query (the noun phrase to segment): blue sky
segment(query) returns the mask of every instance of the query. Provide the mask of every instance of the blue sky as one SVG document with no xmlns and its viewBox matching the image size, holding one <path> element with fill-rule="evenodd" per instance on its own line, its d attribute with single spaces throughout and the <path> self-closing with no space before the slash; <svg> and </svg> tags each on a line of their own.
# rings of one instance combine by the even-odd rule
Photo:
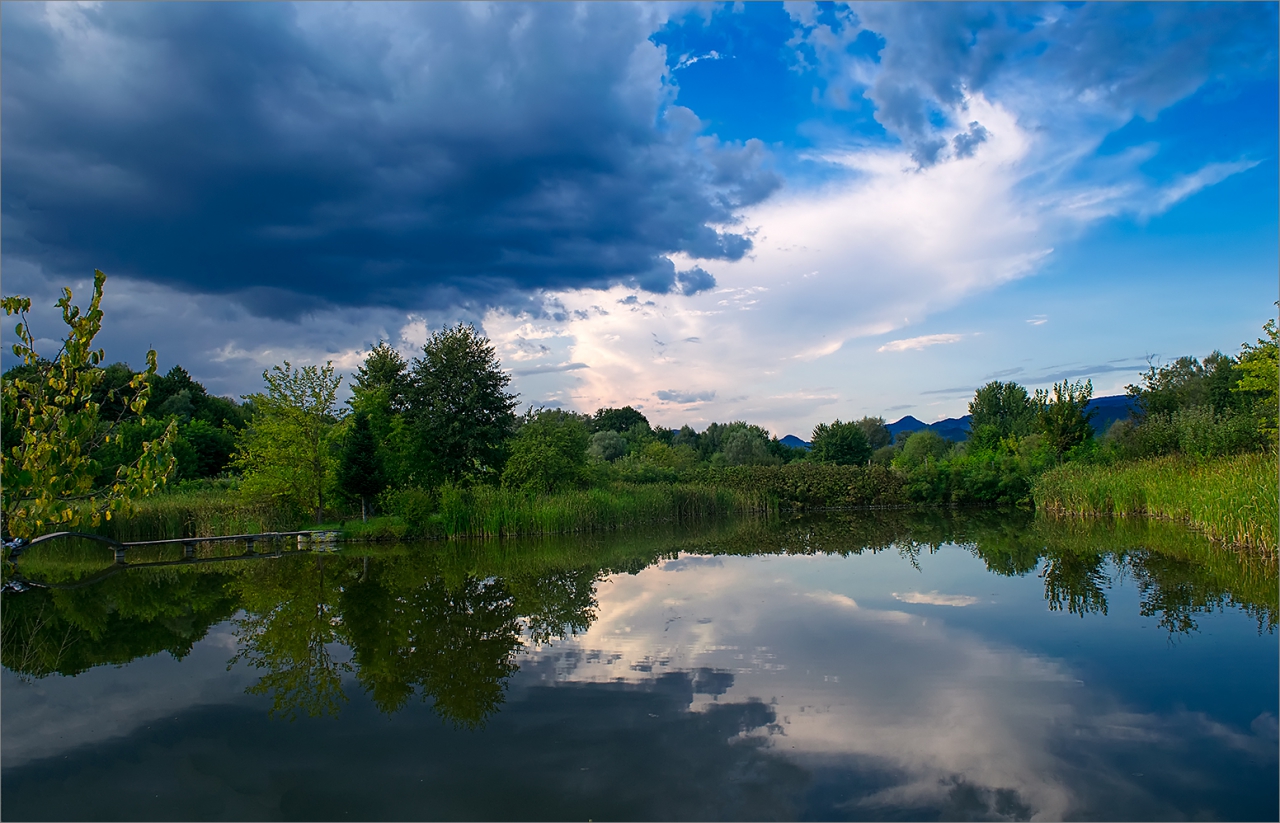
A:
<svg viewBox="0 0 1280 823">
<path fill-rule="evenodd" d="M 665 425 L 748 419 L 781 433 L 807 434 L 817 422 L 874 414 L 930 420 L 962 414 L 974 388 L 990 379 L 1014 379 L 1036 389 L 1063 378 L 1092 378 L 1098 394 L 1120 393 L 1150 359 L 1236 350 L 1273 314 L 1277 291 L 1277 4 L 496 4 L 4 4 L 2 19 L 0 199 L 4 289 L 50 306 L 64 283 L 83 293 L 95 266 L 108 272 L 107 356 L 139 365 L 148 346 L 226 395 L 256 391 L 269 364 L 331 360 L 349 374 L 372 344 L 386 338 L 409 354 L 441 323 L 470 320 L 491 336 L 523 402 L 586 410 L 630 403 Z M 37 332 L 56 335 L 57 319 L 47 308 L 36 314 Z"/>
</svg>

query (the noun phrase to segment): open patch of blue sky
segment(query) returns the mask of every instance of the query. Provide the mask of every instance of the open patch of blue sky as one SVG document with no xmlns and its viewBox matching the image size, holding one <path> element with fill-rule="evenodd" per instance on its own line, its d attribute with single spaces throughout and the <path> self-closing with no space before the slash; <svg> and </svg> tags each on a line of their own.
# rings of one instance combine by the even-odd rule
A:
<svg viewBox="0 0 1280 823">
<path fill-rule="evenodd" d="M 874 119 L 874 105 L 859 94 L 841 97 L 834 105 L 828 95 L 832 86 L 820 70 L 814 48 L 801 40 L 796 21 L 780 3 L 743 3 L 692 9 L 670 21 L 650 39 L 666 48 L 667 63 L 679 92 L 675 103 L 690 108 L 704 120 L 708 131 L 728 140 L 760 139 L 772 146 L 789 150 L 809 148 L 831 139 L 890 139 L 883 126 Z M 883 41 L 871 31 L 861 31 L 843 50 L 851 58 L 876 62 Z M 842 32 L 845 18 L 836 13 L 834 4 L 819 4 L 818 19 Z"/>
</svg>

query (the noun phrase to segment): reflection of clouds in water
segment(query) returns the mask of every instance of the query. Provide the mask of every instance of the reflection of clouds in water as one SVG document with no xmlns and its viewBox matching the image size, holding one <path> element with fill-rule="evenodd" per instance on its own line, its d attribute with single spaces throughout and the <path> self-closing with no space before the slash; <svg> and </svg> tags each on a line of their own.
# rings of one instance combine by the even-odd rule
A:
<svg viewBox="0 0 1280 823">
<path fill-rule="evenodd" d="M 228 651 L 236 648 L 236 637 L 225 624 L 214 628 L 180 663 L 166 653 L 132 661 L 127 666 L 95 668 L 73 677 L 54 676 L 24 682 L 7 670 L 3 672 L 4 728 L 0 744 L 0 756 L 6 768 L 131 733 L 148 724 L 168 721 L 196 706 L 245 701 L 244 689 L 258 678 L 243 666 L 227 670 Z"/>
<path fill-rule="evenodd" d="M 1058 819 L 1093 803 L 1082 796 L 1104 796 L 1118 808 L 1165 808 L 1167 803 L 1126 772 L 1115 773 L 1108 759 L 1116 750 L 1139 747 L 1147 760 L 1154 744 L 1172 752 L 1192 738 L 1255 753 L 1267 742 L 1188 715 L 1167 716 L 1127 713 L 1110 695 L 1090 688 L 1056 661 L 1025 653 L 905 612 L 861 607 L 847 595 L 807 587 L 785 577 L 787 560 L 778 558 L 767 576 L 752 558 L 726 558 L 718 565 L 684 563 L 681 574 L 658 574 L 656 569 L 603 581 L 598 588 L 600 619 L 588 632 L 563 645 L 553 665 L 556 679 L 577 682 L 637 681 L 676 670 L 711 670 L 733 676 L 723 693 L 694 698 L 694 711 L 723 701 L 762 700 L 776 712 L 776 723 L 748 733 L 773 749 L 815 769 L 870 762 L 899 775 L 853 800 L 864 814 L 877 809 L 944 808 L 959 816 L 984 815 Z M 978 602 L 967 594 L 894 594 L 903 602 L 958 606 Z"/>
<path fill-rule="evenodd" d="M 978 598 L 965 595 L 956 595 L 940 594 L 936 590 L 928 593 L 915 592 L 899 593 L 895 592 L 891 595 L 899 601 L 907 603 L 959 607 L 967 606 L 979 602 Z"/>
</svg>

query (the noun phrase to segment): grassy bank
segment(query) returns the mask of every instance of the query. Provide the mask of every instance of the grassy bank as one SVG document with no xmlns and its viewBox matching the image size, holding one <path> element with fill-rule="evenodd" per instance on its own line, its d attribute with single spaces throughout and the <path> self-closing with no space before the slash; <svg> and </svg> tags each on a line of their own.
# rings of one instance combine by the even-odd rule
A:
<svg viewBox="0 0 1280 823">
<path fill-rule="evenodd" d="M 1280 533 L 1280 502 L 1277 495 L 1278 464 L 1275 454 L 1255 454 L 1203 459 L 1171 456 L 1111 465 L 1066 464 L 1045 473 L 1034 482 L 1033 492 L 1036 508 L 1052 514 L 1087 515 L 1145 515 L 1184 522 L 1216 541 L 1273 553 Z"/>
</svg>

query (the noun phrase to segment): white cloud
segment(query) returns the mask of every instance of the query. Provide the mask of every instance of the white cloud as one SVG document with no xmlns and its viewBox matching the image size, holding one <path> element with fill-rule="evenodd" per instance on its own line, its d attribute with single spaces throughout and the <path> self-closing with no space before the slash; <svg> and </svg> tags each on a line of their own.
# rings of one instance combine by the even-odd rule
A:
<svg viewBox="0 0 1280 823">
<path fill-rule="evenodd" d="M 959 334 L 933 334 L 891 341 L 879 347 L 877 352 L 894 352 L 923 349 L 930 346 L 954 343 L 963 339 L 965 335 Z"/>
<path fill-rule="evenodd" d="M 914 592 L 901 593 L 893 592 L 893 598 L 905 603 L 960 607 L 968 606 L 978 602 L 978 598 L 966 595 L 956 595 L 940 594 L 936 590 L 928 593 Z"/>
</svg>

